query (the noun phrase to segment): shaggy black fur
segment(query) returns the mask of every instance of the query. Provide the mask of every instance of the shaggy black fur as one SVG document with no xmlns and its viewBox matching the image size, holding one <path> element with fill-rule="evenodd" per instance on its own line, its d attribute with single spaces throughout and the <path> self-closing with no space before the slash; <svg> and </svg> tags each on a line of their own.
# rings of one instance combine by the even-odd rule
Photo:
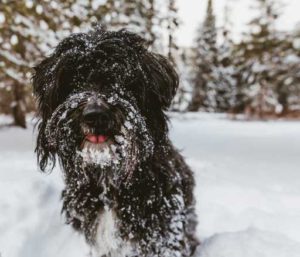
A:
<svg viewBox="0 0 300 257">
<path fill-rule="evenodd" d="M 137 35 L 124 30 L 113 32 L 98 29 L 88 33 L 74 34 L 63 40 L 51 56 L 42 61 L 35 69 L 33 80 L 34 93 L 38 100 L 38 114 L 40 118 L 36 150 L 40 167 L 43 171 L 54 167 L 57 155 L 64 173 L 66 187 L 62 195 L 64 212 L 68 223 L 84 234 L 91 247 L 97 247 L 97 233 L 102 214 L 108 210 L 112 210 L 117 220 L 117 233 L 122 242 L 130 242 L 131 249 L 125 256 L 162 257 L 175 257 L 192 256 L 198 242 L 195 237 L 196 220 L 194 210 L 194 200 L 193 195 L 194 181 L 191 171 L 169 140 L 167 118 L 164 112 L 169 107 L 178 85 L 178 77 L 173 67 L 163 56 L 149 52 L 143 39 Z M 87 134 L 96 135 L 104 135 L 107 141 L 103 144 L 93 144 L 87 141 Z M 119 253 L 107 251 L 100 256 L 121 256 Z"/>
</svg>

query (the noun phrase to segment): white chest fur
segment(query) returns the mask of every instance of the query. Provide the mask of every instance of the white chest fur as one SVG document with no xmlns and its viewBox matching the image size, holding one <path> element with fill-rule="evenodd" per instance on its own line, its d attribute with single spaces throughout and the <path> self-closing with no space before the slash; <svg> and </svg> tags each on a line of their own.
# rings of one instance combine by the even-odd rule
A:
<svg viewBox="0 0 300 257">
<path fill-rule="evenodd" d="M 96 257 L 108 256 L 113 257 L 117 257 L 132 256 L 132 248 L 130 243 L 121 239 L 117 223 L 117 219 L 115 214 L 112 210 L 108 209 L 103 211 L 99 216 L 98 226 L 97 230 L 96 239 L 96 244 L 93 250 L 93 256 Z"/>
</svg>

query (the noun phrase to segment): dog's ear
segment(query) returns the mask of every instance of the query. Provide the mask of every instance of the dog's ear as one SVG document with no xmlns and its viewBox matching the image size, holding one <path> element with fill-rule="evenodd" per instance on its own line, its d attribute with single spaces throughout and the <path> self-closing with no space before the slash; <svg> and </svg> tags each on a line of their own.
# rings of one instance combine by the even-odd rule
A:
<svg viewBox="0 0 300 257">
<path fill-rule="evenodd" d="M 80 55 L 72 52 L 75 49 L 83 52 L 85 36 L 84 34 L 77 34 L 67 38 L 60 43 L 52 54 L 39 63 L 34 69 L 33 78 L 32 76 L 33 92 L 37 101 L 37 115 L 40 120 L 38 127 L 38 133 L 36 151 L 40 168 L 43 172 L 49 165 L 50 162 L 53 169 L 55 163 L 55 156 L 56 150 L 49 142 L 49 140 L 46 134 L 47 121 L 51 118 L 53 112 L 62 100 L 69 92 L 69 87 L 70 81 L 73 77 L 73 67 Z"/>
<path fill-rule="evenodd" d="M 37 159 L 40 170 L 44 172 L 51 172 L 54 167 L 55 167 L 56 159 L 56 150 L 49 142 L 47 138 L 46 131 L 46 127 L 47 123 L 42 120 L 41 121 L 37 126 L 38 133 L 37 138 L 37 142 L 36 146 L 35 151 L 37 155 Z"/>
<path fill-rule="evenodd" d="M 64 85 L 68 83 L 63 83 L 62 78 L 68 79 L 71 76 L 64 76 L 64 65 L 67 58 L 60 57 L 61 53 L 59 52 L 60 48 L 56 48 L 58 49 L 50 56 L 46 58 L 34 68 L 34 73 L 32 78 L 33 92 L 37 101 L 37 115 L 39 119 L 39 123 L 37 127 L 38 132 L 37 139 L 37 143 L 35 151 L 37 154 L 38 163 L 41 171 L 50 171 L 54 168 L 56 159 L 56 149 L 49 141 L 49 135 L 47 135 L 47 124 L 52 115 L 53 112 L 56 108 L 61 100 L 60 98 L 62 94 L 61 92 L 65 92 L 67 88 L 60 88 L 61 85 Z"/>
<path fill-rule="evenodd" d="M 52 166 L 50 170 L 54 167 L 55 159 L 55 155 L 50 148 L 47 140 L 46 131 L 47 120 L 51 117 L 51 102 L 48 101 L 52 99 L 48 97 L 49 92 L 50 93 L 53 81 L 53 75 L 51 72 L 55 64 L 54 56 L 50 56 L 44 60 L 34 68 L 34 73 L 32 78 L 33 92 L 36 98 L 37 102 L 37 115 L 39 119 L 39 123 L 36 127 L 38 132 L 37 137 L 37 142 L 36 146 L 35 151 L 37 155 L 38 163 L 41 171 L 45 171 L 49 165 L 48 163 L 52 162 Z"/>
<path fill-rule="evenodd" d="M 144 59 L 142 63 L 143 69 L 146 74 L 147 83 L 145 91 L 146 97 L 153 103 L 150 105 L 157 104 L 164 110 L 169 108 L 174 97 L 179 84 L 179 80 L 178 75 L 170 61 L 162 55 L 148 52 L 144 57 Z"/>
</svg>

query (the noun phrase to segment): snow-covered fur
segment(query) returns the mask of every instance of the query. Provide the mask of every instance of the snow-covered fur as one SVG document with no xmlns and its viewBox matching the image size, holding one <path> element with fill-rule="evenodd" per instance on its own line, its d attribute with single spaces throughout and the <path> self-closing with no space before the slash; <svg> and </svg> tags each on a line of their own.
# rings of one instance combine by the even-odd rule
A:
<svg viewBox="0 0 300 257">
<path fill-rule="evenodd" d="M 196 219 L 194 211 L 194 199 L 193 195 L 194 181 L 191 170 L 169 140 L 167 118 L 164 112 L 169 106 L 178 86 L 178 77 L 173 67 L 163 56 L 149 52 L 142 38 L 125 30 L 114 32 L 97 29 L 88 33 L 73 34 L 59 44 L 52 55 L 41 62 L 35 69 L 33 80 L 34 92 L 38 101 L 38 114 L 40 118 L 36 150 L 40 167 L 43 171 L 53 168 L 57 155 L 62 168 L 66 186 L 62 194 L 63 208 L 67 222 L 84 234 L 96 257 L 155 257 L 176 257 L 191 256 L 199 242 L 195 237 Z"/>
</svg>

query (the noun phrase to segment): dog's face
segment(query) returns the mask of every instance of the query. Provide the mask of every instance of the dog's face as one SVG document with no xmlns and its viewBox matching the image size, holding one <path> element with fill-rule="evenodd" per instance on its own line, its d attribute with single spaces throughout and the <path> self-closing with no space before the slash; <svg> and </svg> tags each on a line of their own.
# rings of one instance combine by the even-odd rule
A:
<svg viewBox="0 0 300 257">
<path fill-rule="evenodd" d="M 41 119 L 39 130 L 37 146 L 37 152 L 41 169 L 45 170 L 49 161 L 55 162 L 55 156 L 58 156 L 66 172 L 75 172 L 79 170 L 105 170 L 120 177 L 117 171 L 124 170 L 123 176 L 130 176 L 130 171 L 134 170 L 137 164 L 152 154 L 154 144 L 166 139 L 167 127 L 167 120 L 163 111 L 169 107 L 178 85 L 177 75 L 172 66 L 164 57 L 149 52 L 145 47 L 145 43 L 139 36 L 125 31 L 111 32 L 97 30 L 86 34 L 75 34 L 62 41 L 51 56 L 47 58 L 38 65 L 33 80 L 34 92 L 38 100 L 38 113 Z M 97 180 L 102 176 L 98 175 Z"/>
</svg>

